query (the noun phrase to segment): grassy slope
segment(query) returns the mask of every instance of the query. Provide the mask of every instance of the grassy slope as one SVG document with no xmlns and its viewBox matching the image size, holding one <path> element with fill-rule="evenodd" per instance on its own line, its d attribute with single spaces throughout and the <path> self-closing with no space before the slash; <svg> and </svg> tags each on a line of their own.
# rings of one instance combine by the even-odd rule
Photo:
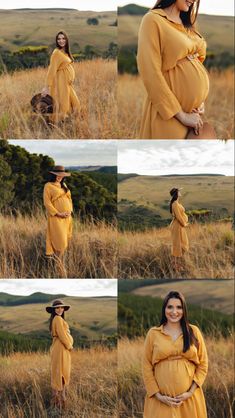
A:
<svg viewBox="0 0 235 418">
<path fill-rule="evenodd" d="M 230 52 L 232 55 L 234 51 L 233 30 L 233 17 L 219 16 L 203 15 L 199 15 L 198 24 L 198 28 L 199 30 L 207 40 L 208 50 L 219 53 L 225 51 Z M 137 16 L 123 15 L 118 17 L 118 24 L 119 30 L 118 35 L 119 45 L 136 45 L 137 43 L 138 30 L 142 17 L 143 16 Z"/>
<path fill-rule="evenodd" d="M 70 304 L 73 308 L 68 312 L 66 314 L 66 319 L 71 327 L 80 331 L 81 335 L 86 335 L 88 339 L 95 339 L 99 337 L 103 334 L 108 335 L 112 334 L 116 332 L 116 298 L 89 298 L 65 297 L 63 302 Z M 10 307 L 0 307 L 0 315 L 1 329 L 15 333 L 29 334 L 35 331 L 47 331 L 48 327 L 48 320 L 49 316 L 45 310 L 46 304 L 29 304 L 25 305 Z M 54 299 L 53 295 L 51 295 L 51 299 Z"/>
<path fill-rule="evenodd" d="M 136 289 L 131 293 L 141 296 L 148 296 L 164 298 L 169 291 L 174 290 L 182 292 L 187 299 L 188 303 L 227 314 L 232 314 L 234 311 L 234 300 L 233 296 L 234 292 L 234 285 L 232 280 L 225 281 L 203 280 L 199 281 L 195 280 L 189 281 L 182 281 L 171 283 L 163 283 L 158 285 L 146 286 Z"/>
<path fill-rule="evenodd" d="M 233 204 L 234 200 L 233 193 L 233 187 L 234 177 L 214 176 L 188 176 L 172 177 L 150 176 L 140 176 L 129 178 L 119 183 L 118 188 L 118 200 L 123 199 L 127 199 L 131 201 L 135 201 L 138 205 L 143 205 L 155 210 L 160 215 L 164 218 L 170 218 L 167 206 L 170 198 L 169 191 L 172 187 L 183 187 L 183 196 L 182 201 L 187 210 L 204 208 L 216 210 L 222 208 L 227 208 L 231 216 L 234 209 Z M 119 205 L 119 210 L 122 210 L 122 205 Z M 166 209 L 161 206 L 166 206 Z"/>
<path fill-rule="evenodd" d="M 3 44 L 4 48 L 13 51 L 22 46 L 29 45 L 53 45 L 56 32 L 64 29 L 69 35 L 72 52 L 78 52 L 79 47 L 83 49 L 85 45 L 91 45 L 100 51 L 106 50 L 110 42 L 116 42 L 117 32 L 117 28 L 111 25 L 116 19 L 116 12 L 83 12 L 75 10 L 61 10 L 57 9 L 53 10 L 34 10 L 0 10 L 0 23 L 1 29 L 0 44 Z M 99 17 L 99 26 L 87 25 L 86 20 L 90 17 Z M 12 41 L 21 41 L 21 45 L 15 45 Z"/>
</svg>

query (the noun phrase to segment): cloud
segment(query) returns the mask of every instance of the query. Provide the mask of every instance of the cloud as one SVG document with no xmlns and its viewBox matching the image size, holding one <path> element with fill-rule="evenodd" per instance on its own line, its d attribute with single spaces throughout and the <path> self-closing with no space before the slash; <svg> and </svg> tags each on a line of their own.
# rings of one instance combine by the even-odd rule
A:
<svg viewBox="0 0 235 418">
<path fill-rule="evenodd" d="M 17 140 L 9 140 L 8 142 L 13 145 L 18 145 L 24 148 L 31 153 L 48 155 L 55 160 L 55 164 L 59 164 L 67 166 L 72 165 L 80 166 L 83 165 L 117 165 L 117 141 L 113 140 L 106 141 L 102 140 L 25 140 L 21 141 Z"/>
<path fill-rule="evenodd" d="M 173 140 L 157 141 L 124 141 L 118 142 L 118 169 L 119 173 L 134 173 L 146 175 L 186 174 L 211 173 L 229 175 L 234 175 L 234 141 L 222 142 L 224 141 L 197 141 L 177 141 Z"/>
<path fill-rule="evenodd" d="M 52 294 L 56 294 L 61 293 L 70 296 L 90 297 L 95 296 L 117 296 L 117 279 L 2 279 L 0 282 L 0 292 L 3 292 L 16 295 L 29 295 L 36 292 L 40 292 Z"/>
</svg>

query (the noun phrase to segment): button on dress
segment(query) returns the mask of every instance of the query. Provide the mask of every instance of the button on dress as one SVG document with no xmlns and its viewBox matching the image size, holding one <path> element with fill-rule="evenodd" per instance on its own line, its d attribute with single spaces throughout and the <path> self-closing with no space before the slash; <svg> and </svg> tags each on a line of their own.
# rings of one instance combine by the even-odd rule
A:
<svg viewBox="0 0 235 418">
<path fill-rule="evenodd" d="M 189 250 L 189 244 L 186 230 L 186 226 L 188 222 L 188 217 L 183 206 L 177 201 L 177 200 L 173 202 L 172 207 L 172 211 L 173 219 L 170 225 L 171 234 L 172 240 L 172 255 L 176 257 L 182 257 L 184 252 L 188 252 Z"/>
<path fill-rule="evenodd" d="M 79 112 L 81 107 L 80 102 L 72 85 L 74 81 L 75 77 L 75 73 L 73 63 L 70 57 L 64 52 L 56 47 L 51 56 L 50 63 L 47 75 L 46 83 L 49 87 L 50 94 L 55 102 L 55 110 L 52 116 L 52 121 L 54 122 L 62 120 L 67 116 L 73 111 Z"/>
<path fill-rule="evenodd" d="M 185 139 L 189 129 L 173 116 L 182 110 L 188 113 L 199 106 L 206 100 L 209 90 L 209 83 L 208 74 L 202 63 L 206 55 L 206 42 L 198 32 L 192 29 L 186 29 L 183 25 L 172 22 L 162 8 L 149 11 L 143 18 L 139 30 L 137 62 L 140 75 L 146 88 L 147 96 L 144 104 L 139 138 L 146 139 Z M 192 59 L 187 59 L 191 56 L 195 57 Z"/>
<path fill-rule="evenodd" d="M 55 251 L 63 253 L 66 249 L 68 245 L 69 240 L 72 235 L 72 217 L 70 216 L 67 218 L 61 218 L 55 215 L 58 213 L 65 212 L 72 212 L 73 208 L 70 190 L 65 191 L 61 186 L 56 184 L 57 183 L 49 182 L 44 185 L 44 193 L 43 197 L 45 206 L 47 211 L 47 225 L 46 248 L 46 255 L 53 255 Z"/>
<path fill-rule="evenodd" d="M 54 390 L 63 391 L 63 382 L 67 386 L 70 380 L 71 366 L 71 356 L 70 351 L 73 347 L 73 339 L 70 334 L 69 327 L 66 321 L 60 316 L 56 315 L 53 319 L 52 324 L 52 330 L 53 342 L 50 350 L 51 358 L 51 385 Z"/>
<path fill-rule="evenodd" d="M 204 340 L 198 327 L 191 325 L 199 344 L 198 349 L 195 345 L 191 345 L 189 350 L 183 353 L 183 337 L 181 334 L 175 341 L 168 335 L 164 333 L 163 326 L 151 328 L 146 336 L 143 363 L 143 376 L 147 394 L 145 399 L 144 412 L 144 418 L 207 418 L 206 406 L 202 388 L 208 369 L 208 359 Z M 193 395 L 188 399 L 179 407 L 173 407 L 166 405 L 158 400 L 153 394 L 159 392 L 163 395 L 174 397 L 189 390 L 194 381 L 198 386 Z"/>
</svg>

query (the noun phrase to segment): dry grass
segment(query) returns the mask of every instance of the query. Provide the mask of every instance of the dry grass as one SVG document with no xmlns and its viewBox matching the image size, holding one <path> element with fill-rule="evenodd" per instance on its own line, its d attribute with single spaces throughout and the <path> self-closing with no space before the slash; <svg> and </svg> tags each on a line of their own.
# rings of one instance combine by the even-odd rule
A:
<svg viewBox="0 0 235 418">
<path fill-rule="evenodd" d="M 68 278 L 115 278 L 117 274 L 117 234 L 115 226 L 109 226 L 101 222 L 96 225 L 92 223 L 82 224 L 77 220 L 74 220 L 73 236 L 70 244 L 65 256 L 65 267 L 62 271 L 58 263 L 53 260 L 46 259 L 45 254 L 46 219 L 43 215 L 33 216 L 24 216 L 20 215 L 16 218 L 10 216 L 6 217 L 0 215 L 0 278 L 53 278 L 57 277 Z"/>
<path fill-rule="evenodd" d="M 203 387 L 207 405 L 208 413 L 208 418 L 232 418 L 233 390 L 233 338 L 225 339 L 221 337 L 218 341 L 211 337 L 205 339 L 209 357 L 209 372 L 207 378 Z M 141 361 L 143 350 L 143 346 L 144 340 L 142 338 L 131 341 L 125 338 L 119 342 L 118 349 L 118 371 L 119 393 L 119 418 L 137 418 L 143 416 L 143 406 L 145 391 L 141 375 Z"/>
<path fill-rule="evenodd" d="M 131 232 L 119 233 L 119 265 L 118 278 L 190 278 L 219 278 L 228 279 L 233 278 L 233 270 L 234 258 L 233 249 L 234 235 L 231 229 L 231 223 L 213 223 L 204 225 L 196 224 L 190 226 L 187 230 L 190 246 L 190 252 L 186 256 L 184 262 L 184 268 L 182 272 L 175 271 L 171 254 L 171 236 L 169 228 L 156 229 L 144 232 Z"/>
<path fill-rule="evenodd" d="M 210 73 L 210 92 L 206 104 L 206 110 L 205 119 L 211 123 L 215 127 L 218 139 L 230 139 L 234 138 L 234 98 L 233 94 L 234 82 L 234 71 L 230 69 L 222 72 L 221 73 L 214 71 Z M 126 74 L 119 76 L 118 89 L 118 104 L 119 138 L 129 139 L 138 138 L 139 129 L 143 104 L 145 95 L 145 90 L 141 80 L 138 76 Z"/>
<path fill-rule="evenodd" d="M 117 417 L 117 378 L 116 374 L 117 362 L 117 351 L 103 348 L 95 348 L 88 350 L 75 350 L 72 354 L 72 367 L 71 380 L 68 392 L 68 402 L 66 411 L 60 416 L 67 417 L 85 418 L 89 417 L 96 418 L 106 418 Z M 49 354 L 43 354 L 35 353 L 25 354 L 17 353 L 8 357 L 0 357 L 1 392 L 0 393 L 1 407 L 0 418 L 19 418 L 43 418 L 56 416 L 50 408 L 51 393 L 50 382 L 50 359 Z"/>
<path fill-rule="evenodd" d="M 60 139 L 88 138 L 93 139 L 98 138 L 102 139 L 111 138 L 115 138 L 117 126 L 116 85 L 117 80 L 116 61 L 111 61 L 99 59 L 81 62 L 75 64 L 76 77 L 74 86 L 81 103 L 82 109 L 81 113 L 78 118 L 72 117 L 65 124 L 52 128 L 48 128 L 43 119 L 35 114 L 31 111 L 30 101 L 33 95 L 41 91 L 45 84 L 46 74 L 47 70 L 42 68 L 17 72 L 11 75 L 4 75 L 0 77 L 0 138 L 7 139 Z"/>
</svg>

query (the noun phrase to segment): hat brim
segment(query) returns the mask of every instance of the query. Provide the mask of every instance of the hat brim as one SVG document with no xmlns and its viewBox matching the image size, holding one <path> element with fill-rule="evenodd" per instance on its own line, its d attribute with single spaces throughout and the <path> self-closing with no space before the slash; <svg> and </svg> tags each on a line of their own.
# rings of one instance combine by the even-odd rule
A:
<svg viewBox="0 0 235 418">
<path fill-rule="evenodd" d="M 46 311 L 49 313 L 52 313 L 56 308 L 63 307 L 64 309 L 64 311 L 68 311 L 70 309 L 70 305 L 58 305 L 53 307 L 51 306 L 46 307 Z"/>
<path fill-rule="evenodd" d="M 71 173 L 63 172 L 58 172 L 50 171 L 48 172 L 57 176 L 66 177 L 72 176 L 71 175 Z"/>
</svg>

